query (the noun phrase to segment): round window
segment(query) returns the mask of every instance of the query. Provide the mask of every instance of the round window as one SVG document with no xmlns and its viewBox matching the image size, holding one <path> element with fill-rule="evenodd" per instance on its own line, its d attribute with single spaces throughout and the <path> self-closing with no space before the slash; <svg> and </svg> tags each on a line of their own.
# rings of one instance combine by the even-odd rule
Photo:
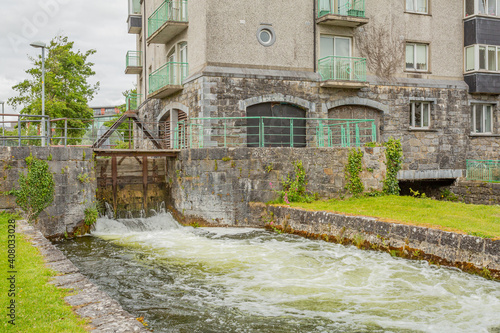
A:
<svg viewBox="0 0 500 333">
<path fill-rule="evenodd" d="M 267 47 L 273 45 L 276 39 L 274 30 L 271 26 L 265 25 L 261 26 L 260 26 L 257 32 L 257 38 L 260 44 Z"/>
</svg>

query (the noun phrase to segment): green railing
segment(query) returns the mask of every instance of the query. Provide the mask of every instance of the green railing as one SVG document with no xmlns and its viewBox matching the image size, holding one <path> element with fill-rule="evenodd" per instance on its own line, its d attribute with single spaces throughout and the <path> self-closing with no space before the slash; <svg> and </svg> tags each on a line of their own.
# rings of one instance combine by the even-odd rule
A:
<svg viewBox="0 0 500 333">
<path fill-rule="evenodd" d="M 333 14 L 346 16 L 357 17 L 365 17 L 365 0 L 318 0 L 318 18 L 329 14 Z"/>
<path fill-rule="evenodd" d="M 142 67 L 142 51 L 128 51 L 126 57 L 126 66 L 129 67 Z"/>
<path fill-rule="evenodd" d="M 323 81 L 328 80 L 337 80 L 358 81 L 362 82 L 366 81 L 366 58 L 345 57 L 333 56 L 330 56 L 319 59 L 318 64 L 318 69 Z"/>
<path fill-rule="evenodd" d="M 173 131 L 173 141 L 172 148 L 176 149 L 191 148 L 220 147 L 314 147 L 320 148 L 327 147 L 361 147 L 364 143 L 377 141 L 377 132 L 375 120 L 306 118 L 278 117 L 223 117 L 221 118 L 195 118 L 185 121 L 179 121 Z"/>
<path fill-rule="evenodd" d="M 140 0 L 129 0 L 129 15 L 140 15 L 141 13 L 141 5 Z"/>
<path fill-rule="evenodd" d="M 490 182 L 500 182 L 500 160 L 466 160 L 466 179 L 468 180 Z"/>
<path fill-rule="evenodd" d="M 188 64 L 186 63 L 172 62 L 167 63 L 157 70 L 149 75 L 149 93 L 152 93 L 168 85 L 181 85 L 183 80 L 187 77 L 188 71 Z"/>
<path fill-rule="evenodd" d="M 126 111 L 134 110 L 138 110 L 137 109 L 141 102 L 142 94 L 131 93 L 127 95 L 126 100 Z"/>
<path fill-rule="evenodd" d="M 148 19 L 148 38 L 155 32 L 165 23 L 169 21 L 180 22 L 188 22 L 187 1 L 185 0 L 168 0 L 164 1 Z"/>
</svg>

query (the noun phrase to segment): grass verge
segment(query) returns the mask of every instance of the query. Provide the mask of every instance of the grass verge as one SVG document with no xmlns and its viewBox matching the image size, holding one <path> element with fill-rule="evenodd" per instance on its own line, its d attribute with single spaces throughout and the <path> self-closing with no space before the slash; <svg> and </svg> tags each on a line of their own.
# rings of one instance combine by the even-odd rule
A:
<svg viewBox="0 0 500 333">
<path fill-rule="evenodd" d="M 427 198 L 417 198 L 405 196 L 383 196 L 379 197 L 355 198 L 343 200 L 316 201 L 312 203 L 291 203 L 290 206 L 315 211 L 329 211 L 344 214 L 375 217 L 383 221 L 408 224 L 468 234 L 485 238 L 500 238 L 500 206 L 473 205 L 461 203 L 440 201 Z"/>
<path fill-rule="evenodd" d="M 45 267 L 43 259 L 38 250 L 27 241 L 23 235 L 16 233 L 16 255 L 15 259 L 16 293 L 15 297 L 16 313 L 15 327 L 8 323 L 7 308 L 11 298 L 8 296 L 9 286 L 7 281 L 9 268 L 7 248 L 8 230 L 8 215 L 0 212 L 0 242 L 1 246 L 0 263 L 0 289 L 1 293 L 0 328 L 1 332 L 55 333 L 60 332 L 88 332 L 84 329 L 86 322 L 75 314 L 70 306 L 62 299 L 69 294 L 68 290 L 60 289 L 48 283 L 55 274 L 55 272 Z"/>
</svg>

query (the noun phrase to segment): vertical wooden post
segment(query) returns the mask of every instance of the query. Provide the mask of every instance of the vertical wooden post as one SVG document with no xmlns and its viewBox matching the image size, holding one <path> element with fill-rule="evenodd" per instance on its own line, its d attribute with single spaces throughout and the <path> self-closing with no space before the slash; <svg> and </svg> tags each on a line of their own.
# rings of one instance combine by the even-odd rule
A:
<svg viewBox="0 0 500 333">
<path fill-rule="evenodd" d="M 112 181 L 113 201 L 113 205 L 115 216 L 115 218 L 118 218 L 117 213 L 117 160 L 116 156 L 112 156 Z"/>
<path fill-rule="evenodd" d="M 143 156 L 143 164 L 142 162 L 143 169 L 143 173 L 142 171 L 143 177 L 143 208 L 147 215 L 148 209 L 147 204 L 147 200 L 148 180 L 148 158 L 147 156 Z"/>
</svg>

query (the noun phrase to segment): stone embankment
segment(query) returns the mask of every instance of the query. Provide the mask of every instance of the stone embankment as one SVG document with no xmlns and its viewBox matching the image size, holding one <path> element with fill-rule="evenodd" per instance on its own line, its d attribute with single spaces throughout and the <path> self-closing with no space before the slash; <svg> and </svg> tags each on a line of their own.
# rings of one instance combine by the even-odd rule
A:
<svg viewBox="0 0 500 333">
<path fill-rule="evenodd" d="M 43 256 L 47 266 L 57 272 L 58 274 L 51 283 L 61 288 L 70 289 L 77 294 L 65 297 L 65 301 L 72 306 L 75 312 L 81 317 L 90 321 L 89 325 L 93 333 L 107 332 L 120 333 L 150 332 L 129 313 L 121 308 L 119 303 L 97 287 L 79 272 L 78 268 L 71 263 L 58 249 L 39 232 L 25 222 L 18 222 L 19 231 L 26 235 L 29 241 L 37 248 L 38 248 Z"/>
<path fill-rule="evenodd" d="M 310 211 L 282 206 L 265 205 L 258 203 L 251 203 L 252 214 L 259 217 L 262 224 L 270 228 L 315 239 L 321 239 L 342 244 L 352 244 L 360 248 L 385 251 L 392 255 L 412 259 L 426 260 L 434 264 L 459 268 L 465 271 L 481 275 L 485 277 L 500 280 L 500 240 L 485 239 L 478 237 L 422 227 L 386 222 L 371 217 L 349 216 L 323 211 Z"/>
</svg>

